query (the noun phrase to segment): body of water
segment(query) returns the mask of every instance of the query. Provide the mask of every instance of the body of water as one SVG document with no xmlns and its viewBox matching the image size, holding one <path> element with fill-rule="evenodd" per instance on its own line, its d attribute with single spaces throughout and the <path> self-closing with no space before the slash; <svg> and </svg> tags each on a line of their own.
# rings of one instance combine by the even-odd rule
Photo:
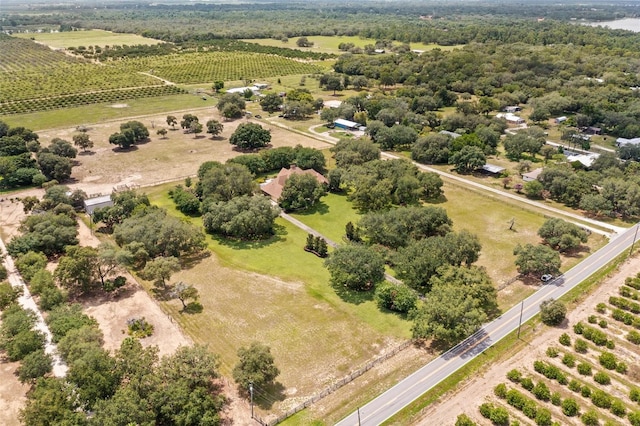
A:
<svg viewBox="0 0 640 426">
<path fill-rule="evenodd" d="M 635 32 L 640 32 L 640 18 L 627 18 L 613 21 L 606 21 L 588 24 L 594 26 L 599 26 L 608 27 L 612 29 L 620 29 L 627 30 Z"/>
</svg>

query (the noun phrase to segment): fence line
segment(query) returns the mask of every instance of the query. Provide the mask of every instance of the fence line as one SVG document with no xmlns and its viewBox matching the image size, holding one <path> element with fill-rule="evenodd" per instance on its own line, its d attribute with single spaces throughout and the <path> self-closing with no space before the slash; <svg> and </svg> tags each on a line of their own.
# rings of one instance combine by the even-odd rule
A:
<svg viewBox="0 0 640 426">
<path fill-rule="evenodd" d="M 316 394 L 297 406 L 289 410 L 272 420 L 266 423 L 261 419 L 254 415 L 256 421 L 264 426 L 273 426 L 283 421 L 313 404 L 319 401 L 357 378 L 361 376 L 375 366 L 390 358 L 414 343 L 414 340 L 408 340 L 386 353 L 369 362 L 362 367 L 330 386 L 326 388 L 318 394 Z"/>
</svg>

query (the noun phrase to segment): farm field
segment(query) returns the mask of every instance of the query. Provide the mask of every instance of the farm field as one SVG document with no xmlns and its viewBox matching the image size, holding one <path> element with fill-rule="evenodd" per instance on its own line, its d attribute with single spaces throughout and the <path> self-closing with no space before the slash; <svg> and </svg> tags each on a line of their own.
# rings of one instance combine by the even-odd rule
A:
<svg viewBox="0 0 640 426">
<path fill-rule="evenodd" d="M 521 399 L 516 392 L 530 400 L 529 407 L 534 407 L 537 413 L 547 411 L 558 424 L 585 425 L 582 415 L 590 411 L 589 417 L 597 418 L 600 425 L 636 424 L 637 420 L 631 421 L 632 413 L 640 413 L 637 390 L 640 385 L 640 372 L 637 361 L 640 354 L 637 337 L 638 314 L 618 307 L 621 303 L 629 308 L 633 306 L 638 278 L 633 278 L 640 270 L 637 258 L 627 260 L 617 271 L 602 282 L 589 297 L 582 301 L 559 328 L 546 327 L 526 345 L 531 349 L 520 351 L 511 358 L 493 366 L 452 395 L 424 411 L 420 424 L 425 424 L 426 419 L 443 424 L 453 424 L 458 414 L 464 413 L 479 424 L 491 424 L 479 412 L 478 407 L 485 402 L 507 410 L 511 421 L 517 420 L 524 424 L 534 424 L 535 420 L 529 418 L 533 409 L 519 410 L 510 403 Z M 569 406 L 579 408 L 576 416 Z M 506 387 L 506 399 L 500 396 Z M 550 394 L 540 391 L 546 387 Z M 495 392 L 499 384 L 501 389 Z"/>
<path fill-rule="evenodd" d="M 314 51 L 325 53 L 343 53 L 338 47 L 340 43 L 352 43 L 357 47 L 362 48 L 367 45 L 376 43 L 375 39 L 362 38 L 357 36 L 308 36 L 307 39 L 315 44 L 311 47 L 298 47 L 296 44 L 297 37 L 292 37 L 285 44 L 280 40 L 270 38 L 256 39 L 244 39 L 243 41 L 261 44 L 266 46 L 283 47 L 298 49 L 305 51 Z M 434 44 L 410 43 L 411 49 L 426 50 L 430 50 L 437 48 L 444 50 L 451 50 L 462 46 L 439 46 Z M 402 43 L 394 42 L 398 45 Z"/>
<path fill-rule="evenodd" d="M 32 39 L 38 42 L 53 48 L 64 48 L 84 46 L 98 46 L 102 47 L 116 45 L 150 45 L 162 43 L 162 41 L 133 34 L 119 33 L 97 29 L 61 32 L 42 32 L 14 33 L 13 36 L 17 38 Z"/>
</svg>

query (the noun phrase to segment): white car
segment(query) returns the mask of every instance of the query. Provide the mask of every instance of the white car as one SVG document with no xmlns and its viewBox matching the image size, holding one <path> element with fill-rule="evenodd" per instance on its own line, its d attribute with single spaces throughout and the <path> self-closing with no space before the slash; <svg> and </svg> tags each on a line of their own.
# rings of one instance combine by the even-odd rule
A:
<svg viewBox="0 0 640 426">
<path fill-rule="evenodd" d="M 552 280 L 553 279 L 553 275 L 549 274 L 545 274 L 541 276 L 541 281 L 543 282 L 547 282 Z"/>
</svg>

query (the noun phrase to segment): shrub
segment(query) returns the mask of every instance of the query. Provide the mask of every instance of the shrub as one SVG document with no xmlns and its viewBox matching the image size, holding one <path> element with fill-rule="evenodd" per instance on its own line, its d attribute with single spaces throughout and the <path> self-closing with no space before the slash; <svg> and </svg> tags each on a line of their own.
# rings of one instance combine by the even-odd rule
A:
<svg viewBox="0 0 640 426">
<path fill-rule="evenodd" d="M 632 426 L 640 426 L 640 412 L 632 412 L 628 414 L 628 419 Z"/>
<path fill-rule="evenodd" d="M 610 409 L 613 414 L 619 417 L 624 417 L 626 414 L 626 408 L 624 404 L 618 399 L 616 399 L 612 401 Z"/>
<path fill-rule="evenodd" d="M 580 410 L 579 411 L 579 406 L 577 402 L 573 399 L 572 398 L 568 398 L 563 401 L 561 406 L 563 414 L 569 417 L 573 417 L 578 415 Z"/>
<path fill-rule="evenodd" d="M 575 366 L 575 356 L 571 355 L 573 354 L 566 353 L 568 354 L 565 354 L 562 360 L 562 363 L 567 366 L 567 367 L 572 368 Z"/>
<path fill-rule="evenodd" d="M 640 333 L 634 330 L 632 330 L 627 334 L 626 339 L 632 343 L 637 344 L 635 345 L 640 345 Z"/>
<path fill-rule="evenodd" d="M 586 385 L 582 387 L 581 391 L 581 395 L 586 398 L 590 397 L 591 395 L 591 389 L 587 386 Z"/>
<path fill-rule="evenodd" d="M 616 366 L 616 372 L 620 373 L 621 374 L 626 374 L 627 372 L 627 367 L 626 363 L 622 362 L 618 362 Z"/>
<path fill-rule="evenodd" d="M 615 342 L 612 340 L 607 340 L 605 344 L 606 348 L 611 350 L 615 349 Z"/>
<path fill-rule="evenodd" d="M 617 367 L 617 362 L 616 358 L 614 354 L 610 352 L 603 352 L 599 357 L 599 363 L 605 368 L 609 370 L 613 370 Z"/>
<path fill-rule="evenodd" d="M 595 324 L 597 321 L 597 317 L 594 315 L 590 315 L 588 318 L 588 322 L 591 324 Z"/>
<path fill-rule="evenodd" d="M 592 368 L 590 364 L 586 363 L 581 363 L 577 365 L 577 367 L 578 373 L 582 375 L 589 376 L 592 374 Z"/>
<path fill-rule="evenodd" d="M 582 334 L 584 330 L 584 324 L 581 322 L 579 322 L 574 325 L 573 329 L 576 334 Z"/>
<path fill-rule="evenodd" d="M 603 314 L 606 312 L 606 304 L 601 302 L 597 304 L 596 309 L 597 312 Z"/>
<path fill-rule="evenodd" d="M 507 390 L 507 388 L 505 384 L 503 383 L 499 383 L 494 389 L 494 394 L 498 397 L 503 399 L 506 398 Z"/>
<path fill-rule="evenodd" d="M 455 426 L 476 426 L 477 424 L 470 419 L 466 414 L 459 414 L 456 420 Z"/>
<path fill-rule="evenodd" d="M 491 413 L 489 418 L 493 423 L 494 425 L 501 426 L 509 426 L 509 413 L 505 408 L 501 407 L 495 407 Z"/>
<path fill-rule="evenodd" d="M 548 356 L 552 358 L 556 358 L 559 354 L 558 348 L 554 347 L 548 347 L 546 351 L 547 356 Z"/>
<path fill-rule="evenodd" d="M 557 378 L 557 380 L 559 384 L 564 386 L 568 384 L 568 380 L 567 376 L 563 373 L 560 373 Z"/>
<path fill-rule="evenodd" d="M 522 377 L 522 374 L 516 369 L 512 369 L 506 375 L 509 380 L 515 383 L 519 383 Z"/>
<path fill-rule="evenodd" d="M 596 411 L 592 409 L 586 412 L 582 415 L 581 419 L 585 426 L 598 426 L 599 424 L 599 419 Z"/>
<path fill-rule="evenodd" d="M 533 393 L 537 399 L 544 401 L 549 401 L 550 397 L 551 397 L 551 393 L 549 389 L 544 382 L 540 381 L 536 385 L 533 389 Z"/>
<path fill-rule="evenodd" d="M 541 408 L 536 411 L 538 412 L 537 413 L 535 419 L 537 425 L 540 426 L 551 426 L 552 424 L 551 412 L 547 409 L 545 408 Z"/>
<path fill-rule="evenodd" d="M 142 318 L 134 318 L 127 320 L 128 334 L 132 336 L 137 338 L 141 338 L 148 337 L 152 335 L 154 330 L 154 326 L 148 322 L 146 320 L 143 316 Z"/>
<path fill-rule="evenodd" d="M 507 403 L 520 410 L 522 410 L 527 399 L 520 392 L 515 389 L 512 389 L 507 392 L 507 396 L 506 397 Z"/>
<path fill-rule="evenodd" d="M 608 326 L 608 324 L 606 320 L 603 319 L 599 321 L 598 324 L 601 328 L 607 328 Z"/>
<path fill-rule="evenodd" d="M 570 337 L 567 333 L 563 333 L 559 338 L 559 343 L 563 345 L 564 346 L 569 346 L 571 345 L 571 341 Z"/>
<path fill-rule="evenodd" d="M 632 388 L 630 391 L 629 397 L 631 401 L 640 403 L 640 388 Z"/>
<path fill-rule="evenodd" d="M 595 382 L 596 382 L 602 385 L 607 385 L 611 383 L 611 381 L 610 376 L 603 372 L 597 372 L 593 377 Z"/>
<path fill-rule="evenodd" d="M 534 388 L 534 384 L 531 378 L 527 377 L 525 378 L 523 378 L 520 382 L 521 386 L 528 391 L 530 391 Z"/>
<path fill-rule="evenodd" d="M 537 405 L 534 401 L 530 400 L 527 400 L 524 405 L 522 409 L 522 411 L 524 415 L 531 419 L 535 419 L 537 414 Z"/>
<path fill-rule="evenodd" d="M 599 389 L 596 390 L 591 393 L 591 399 L 593 404 L 597 407 L 601 408 L 605 408 L 607 409 L 611 407 L 612 401 L 611 396 L 607 393 Z"/>
<path fill-rule="evenodd" d="M 17 372 L 19 379 L 22 383 L 41 377 L 50 372 L 52 368 L 52 359 L 50 355 L 44 353 L 44 350 L 37 350 L 27 355 L 23 358 L 20 366 L 18 367 Z"/>
<path fill-rule="evenodd" d="M 481 415 L 486 418 L 489 419 L 494 408 L 493 404 L 488 403 L 484 403 L 480 405 L 479 410 Z"/>
<path fill-rule="evenodd" d="M 586 341 L 582 339 L 578 338 L 575 342 L 574 345 L 574 350 L 578 353 L 586 353 L 588 348 L 588 345 Z"/>
<path fill-rule="evenodd" d="M 582 387 L 580 383 L 577 380 L 573 379 L 568 385 L 569 389 L 574 392 L 580 392 Z"/>
<path fill-rule="evenodd" d="M 542 302 L 540 306 L 540 314 L 542 322 L 547 325 L 552 326 L 559 325 L 565 319 L 567 310 L 566 306 L 562 302 L 553 299 L 549 299 Z"/>
<path fill-rule="evenodd" d="M 558 392 L 554 392 L 551 396 L 551 403 L 556 406 L 560 406 L 562 401 L 561 396 Z"/>
</svg>

